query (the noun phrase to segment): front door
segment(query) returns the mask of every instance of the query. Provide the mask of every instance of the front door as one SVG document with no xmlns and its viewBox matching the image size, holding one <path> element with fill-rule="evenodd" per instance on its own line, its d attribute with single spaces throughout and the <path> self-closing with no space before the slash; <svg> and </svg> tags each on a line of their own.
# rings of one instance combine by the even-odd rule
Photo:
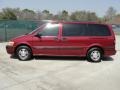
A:
<svg viewBox="0 0 120 90">
<path fill-rule="evenodd" d="M 47 23 L 49 24 L 46 24 L 44 28 L 38 32 L 37 31 L 37 35 L 39 33 L 40 36 L 34 36 L 33 39 L 33 50 L 34 54 L 39 55 L 59 55 L 60 53 L 59 49 L 60 43 L 60 32 L 59 34 L 60 29 L 60 25 L 58 24 L 53 24 Z"/>
</svg>

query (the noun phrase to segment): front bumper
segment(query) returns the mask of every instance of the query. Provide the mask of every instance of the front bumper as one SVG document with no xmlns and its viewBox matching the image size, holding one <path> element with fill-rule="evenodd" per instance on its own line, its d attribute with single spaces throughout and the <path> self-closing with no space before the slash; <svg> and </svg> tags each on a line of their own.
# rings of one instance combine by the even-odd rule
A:
<svg viewBox="0 0 120 90">
<path fill-rule="evenodd" d="M 9 45 L 6 45 L 6 50 L 8 54 L 14 54 L 14 47 Z"/>
</svg>

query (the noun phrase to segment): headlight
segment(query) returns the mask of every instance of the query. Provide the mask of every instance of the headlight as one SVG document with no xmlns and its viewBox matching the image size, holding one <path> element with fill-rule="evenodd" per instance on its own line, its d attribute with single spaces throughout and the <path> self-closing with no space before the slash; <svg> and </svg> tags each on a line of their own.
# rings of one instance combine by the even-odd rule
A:
<svg viewBox="0 0 120 90">
<path fill-rule="evenodd" d="M 9 41 L 8 44 L 9 46 L 13 46 L 14 44 L 14 42 L 13 41 Z"/>
</svg>

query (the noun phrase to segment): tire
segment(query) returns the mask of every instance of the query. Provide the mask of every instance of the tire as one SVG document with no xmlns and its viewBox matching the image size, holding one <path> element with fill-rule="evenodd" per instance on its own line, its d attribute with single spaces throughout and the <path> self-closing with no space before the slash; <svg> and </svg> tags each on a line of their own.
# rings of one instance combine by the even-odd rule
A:
<svg viewBox="0 0 120 90">
<path fill-rule="evenodd" d="M 19 46 L 16 50 L 16 55 L 20 61 L 26 61 L 30 60 L 32 56 L 32 52 L 30 48 L 27 46 Z"/>
<path fill-rule="evenodd" d="M 88 61 L 95 62 L 101 62 L 102 56 L 103 58 L 103 53 L 101 49 L 99 48 L 92 48 L 88 51 L 87 56 Z"/>
</svg>

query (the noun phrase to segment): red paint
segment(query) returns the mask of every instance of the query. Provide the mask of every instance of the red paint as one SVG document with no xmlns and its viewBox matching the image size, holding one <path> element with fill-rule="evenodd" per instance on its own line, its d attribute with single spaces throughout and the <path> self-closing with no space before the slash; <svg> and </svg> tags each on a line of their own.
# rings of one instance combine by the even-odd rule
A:
<svg viewBox="0 0 120 90">
<path fill-rule="evenodd" d="M 63 23 L 76 24 L 97 24 L 94 22 L 63 22 L 59 22 L 59 32 L 58 36 L 44 36 L 40 38 L 39 38 L 35 36 L 38 32 L 42 31 L 42 29 L 47 25 L 44 25 L 36 31 L 30 34 L 15 38 L 10 41 L 13 41 L 14 43 L 14 45 L 12 46 L 7 45 L 6 48 L 8 53 L 10 54 L 14 54 L 16 49 L 19 45 L 24 45 L 22 44 L 29 46 L 32 50 L 33 55 L 38 55 L 61 56 L 86 56 L 88 50 L 92 47 L 99 47 L 103 49 L 105 57 L 106 56 L 114 55 L 116 53 L 115 46 L 115 36 L 113 31 L 112 30 L 111 26 L 107 25 L 108 26 L 111 33 L 111 36 L 85 36 L 63 37 L 62 34 L 62 25 Z M 100 24 L 103 25 L 105 24 Z"/>
</svg>

